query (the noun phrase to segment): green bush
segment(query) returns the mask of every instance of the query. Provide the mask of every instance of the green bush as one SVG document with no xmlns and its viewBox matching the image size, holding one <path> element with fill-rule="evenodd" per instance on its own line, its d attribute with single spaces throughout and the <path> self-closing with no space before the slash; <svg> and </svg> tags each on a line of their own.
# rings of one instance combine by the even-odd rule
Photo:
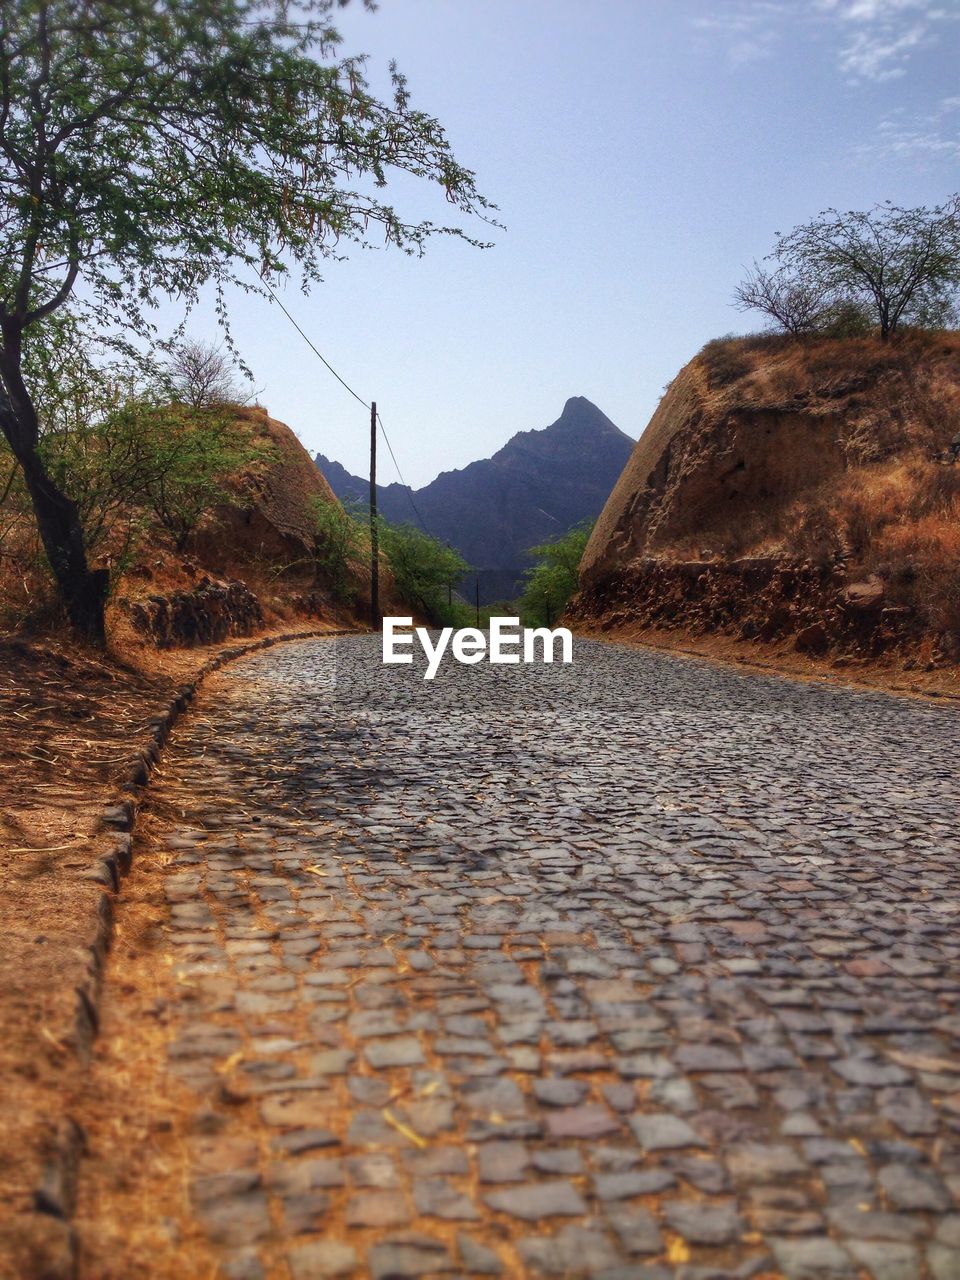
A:
<svg viewBox="0 0 960 1280">
<path fill-rule="evenodd" d="M 875 332 L 876 326 L 872 316 L 866 306 L 856 300 L 840 300 L 825 309 L 820 318 L 816 331 L 818 336 L 840 339 L 868 336 Z"/>
<path fill-rule="evenodd" d="M 468 565 L 460 554 L 441 541 L 409 524 L 393 525 L 381 520 L 379 524 L 379 543 L 389 565 L 400 597 L 434 624 L 462 625 L 463 603 L 453 599 L 453 589 L 468 571 Z"/>
<path fill-rule="evenodd" d="M 364 523 L 360 509 L 318 496 L 312 500 L 315 535 L 315 559 L 317 571 L 335 599 L 343 603 L 351 603 L 355 600 L 357 576 L 361 562 L 369 556 L 369 532 Z"/>
<path fill-rule="evenodd" d="M 62 310 L 36 331 L 25 355 L 24 370 L 39 417 L 38 452 L 52 483 L 76 503 L 87 551 L 109 556 L 114 574 L 122 570 L 139 539 L 151 526 L 165 533 L 180 552 L 201 519 L 215 507 L 235 501 L 226 481 L 238 470 L 268 456 L 266 448 L 254 446 L 249 426 L 237 419 L 234 405 L 195 408 L 171 401 L 167 373 L 130 350 L 122 359 L 106 360 L 102 346 L 89 337 L 77 316 Z"/>
<path fill-rule="evenodd" d="M 538 562 L 525 573 L 525 583 L 520 602 L 521 617 L 525 625 L 535 626 L 552 625 L 563 611 L 577 588 L 579 564 L 593 527 L 594 521 L 584 521 L 574 526 L 563 535 L 554 540 L 530 548 L 530 553 L 538 557 Z"/>
</svg>

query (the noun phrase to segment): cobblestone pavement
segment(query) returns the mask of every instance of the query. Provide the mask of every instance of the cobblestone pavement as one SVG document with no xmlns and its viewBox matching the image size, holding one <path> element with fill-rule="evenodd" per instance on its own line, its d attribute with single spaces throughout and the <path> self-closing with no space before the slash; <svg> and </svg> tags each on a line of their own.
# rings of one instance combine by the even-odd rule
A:
<svg viewBox="0 0 960 1280">
<path fill-rule="evenodd" d="M 165 830 L 171 947 L 181 995 L 171 1013 L 170 1070 L 197 1092 L 199 1120 L 192 1140 L 192 1204 L 229 1277 L 553 1276 L 693 1280 L 759 1276 L 956 1280 L 960 1275 L 960 865 L 960 721 L 953 709 L 875 694 L 768 679 L 667 656 L 578 641 L 572 668 L 445 665 L 431 684 L 409 667 L 381 668 L 377 637 L 298 644 L 241 662 L 217 679 L 216 695 L 178 728 L 159 796 L 185 817 Z"/>
</svg>

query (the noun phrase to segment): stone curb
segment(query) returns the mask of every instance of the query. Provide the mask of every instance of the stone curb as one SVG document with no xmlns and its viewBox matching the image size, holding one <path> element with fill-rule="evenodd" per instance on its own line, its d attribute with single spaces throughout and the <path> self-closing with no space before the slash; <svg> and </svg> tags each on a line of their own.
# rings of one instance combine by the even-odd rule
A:
<svg viewBox="0 0 960 1280">
<path fill-rule="evenodd" d="M 83 976 L 76 988 L 77 999 L 72 1028 L 65 1041 L 83 1068 L 89 1063 L 98 1029 L 103 972 L 113 935 L 115 898 L 132 864 L 133 840 L 142 789 L 147 786 L 163 747 L 181 714 L 188 708 L 206 677 L 231 661 L 279 643 L 316 638 L 363 634 L 355 629 L 320 629 L 269 636 L 219 652 L 200 667 L 193 679 L 178 688 L 163 711 L 152 719 L 146 741 L 119 770 L 119 796 L 102 810 L 101 823 L 105 850 L 81 877 L 103 886 L 93 900 Z M 58 1123 L 50 1152 L 34 1194 L 34 1214 L 40 1227 L 48 1221 L 57 1247 L 36 1280 L 76 1280 L 77 1242 L 69 1222 L 75 1207 L 80 1160 L 86 1139 L 82 1129 L 73 1117 L 66 1114 Z"/>
</svg>

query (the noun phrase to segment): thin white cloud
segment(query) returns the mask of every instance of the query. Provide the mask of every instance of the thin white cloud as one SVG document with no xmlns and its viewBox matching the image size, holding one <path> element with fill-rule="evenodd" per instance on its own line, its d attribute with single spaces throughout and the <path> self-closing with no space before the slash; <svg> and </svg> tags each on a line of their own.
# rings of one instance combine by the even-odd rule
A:
<svg viewBox="0 0 960 1280">
<path fill-rule="evenodd" d="M 926 0 L 722 0 L 712 6 L 711 14 L 694 18 L 693 25 L 723 40 L 728 59 L 736 65 L 770 56 L 787 36 L 796 35 L 798 27 L 816 31 L 833 44 L 833 57 L 842 76 L 851 83 L 883 82 L 904 76 L 915 53 L 938 43 L 947 23 L 960 19 L 960 8 Z"/>
<path fill-rule="evenodd" d="M 960 96 L 944 97 L 933 110 L 925 114 L 909 113 L 902 109 L 893 111 L 878 124 L 875 140 L 858 147 L 860 154 L 873 157 L 893 158 L 913 162 L 919 166 L 942 161 L 960 161 Z"/>
<path fill-rule="evenodd" d="M 932 36 L 922 24 L 918 24 L 898 34 L 886 36 L 872 31 L 859 31 L 846 46 L 839 51 L 838 60 L 841 70 L 847 78 L 856 81 L 864 80 L 882 82 L 901 77 L 906 74 L 909 57 L 919 47 L 933 42 Z"/>
</svg>

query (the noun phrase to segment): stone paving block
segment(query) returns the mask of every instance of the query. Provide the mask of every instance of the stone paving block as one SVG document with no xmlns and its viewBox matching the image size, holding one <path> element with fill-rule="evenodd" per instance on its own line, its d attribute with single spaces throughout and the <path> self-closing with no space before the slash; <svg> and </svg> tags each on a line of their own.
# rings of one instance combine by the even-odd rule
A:
<svg viewBox="0 0 960 1280">
<path fill-rule="evenodd" d="M 402 1192 L 395 1190 L 379 1190 L 360 1191 L 349 1198 L 345 1212 L 345 1220 L 348 1226 L 367 1227 L 387 1227 L 407 1224 L 411 1218 L 411 1211 Z"/>
<path fill-rule="evenodd" d="M 272 1228 L 265 1195 L 260 1189 L 223 1197 L 197 1206 L 195 1212 L 201 1227 L 210 1240 L 217 1244 L 233 1247 L 251 1244 L 263 1239 L 270 1234 Z"/>
<path fill-rule="evenodd" d="M 689 1147 L 700 1147 L 706 1145 L 685 1120 L 680 1117 L 666 1113 L 636 1115 L 630 1119 L 630 1126 L 644 1149 L 650 1151 L 668 1150 Z"/>
<path fill-rule="evenodd" d="M 418 1213 L 447 1220 L 476 1220 L 481 1216 L 470 1198 L 445 1179 L 439 1178 L 417 1180 L 414 1186 L 414 1201 Z"/>
<path fill-rule="evenodd" d="M 845 1247 L 861 1266 L 865 1268 L 873 1280 L 915 1280 L 921 1273 L 921 1265 L 920 1254 L 914 1246 L 888 1242 L 845 1240 Z"/>
<path fill-rule="evenodd" d="M 960 844 L 952 818 L 960 790 L 947 766 L 960 744 L 953 710 L 813 684 L 796 684 L 579 640 L 575 667 L 451 669 L 426 685 L 417 671 L 381 666 L 375 636 L 275 649 L 224 671 L 202 717 L 184 717 L 156 785 L 158 837 L 172 855 L 164 873 L 174 994 L 168 1002 L 171 1071 L 199 1100 L 190 1149 L 194 1211 L 237 1280 L 263 1266 L 258 1243 L 275 1233 L 292 1275 L 408 1276 L 569 1272 L 615 1280 L 742 1280 L 779 1270 L 787 1279 L 960 1277 L 955 1132 L 960 1119 Z M 690 1262 L 664 1262 L 665 1233 L 688 1242 Z M 503 1231 L 524 1248 L 500 1254 Z"/>
<path fill-rule="evenodd" d="M 546 1128 L 549 1135 L 554 1138 L 596 1139 L 619 1131 L 623 1128 L 621 1120 L 600 1104 L 587 1103 L 580 1106 L 552 1111 L 545 1118 Z"/>
<path fill-rule="evenodd" d="M 529 1151 L 523 1143 L 512 1141 L 493 1141 L 485 1143 L 478 1149 L 477 1160 L 480 1183 L 523 1182 L 530 1163 Z"/>
<path fill-rule="evenodd" d="M 897 1210 L 910 1210 L 946 1213 L 952 1207 L 952 1198 L 941 1180 L 933 1170 L 908 1166 L 904 1164 L 890 1164 L 881 1169 L 877 1176 L 878 1185 L 882 1188 L 891 1207 Z"/>
<path fill-rule="evenodd" d="M 595 1175 L 593 1181 L 595 1195 L 602 1202 L 615 1201 L 642 1195 L 650 1195 L 676 1186 L 676 1179 L 669 1170 L 643 1168 L 612 1173 Z"/>
<path fill-rule="evenodd" d="M 457 1248 L 462 1267 L 471 1274 L 484 1275 L 501 1275 L 504 1270 L 503 1264 L 496 1253 L 491 1249 L 469 1237 L 461 1233 L 457 1237 Z"/>
<path fill-rule="evenodd" d="M 451 1259 L 445 1246 L 442 1242 L 421 1234 L 412 1232 L 401 1238 L 392 1238 L 371 1247 L 367 1259 L 372 1280 L 403 1280 L 449 1271 Z"/>
<path fill-rule="evenodd" d="M 286 1256 L 293 1280 L 319 1280 L 324 1277 L 351 1276 L 356 1273 L 358 1262 L 357 1252 L 352 1246 L 334 1241 L 321 1241 L 299 1246 L 289 1251 Z"/>
<path fill-rule="evenodd" d="M 607 1273 L 621 1262 L 622 1258 L 601 1228 L 569 1225 L 552 1237 L 524 1237 L 517 1242 L 517 1250 L 522 1260 L 534 1270 L 534 1274 L 595 1276 L 600 1273 Z"/>
<path fill-rule="evenodd" d="M 608 1210 L 606 1216 L 622 1247 L 630 1255 L 653 1255 L 658 1254 L 665 1248 L 660 1229 L 652 1215 L 646 1208 L 631 1206 Z"/>
<path fill-rule="evenodd" d="M 743 1223 L 738 1214 L 736 1202 L 732 1200 L 709 1203 L 698 1201 L 668 1200 L 662 1204 L 663 1214 L 668 1225 L 689 1243 L 700 1245 L 718 1246 L 728 1244 L 735 1240 L 743 1229 Z"/>
<path fill-rule="evenodd" d="M 586 1204 L 570 1182 L 564 1181 L 555 1181 L 517 1186 L 500 1192 L 487 1193 L 483 1198 L 488 1206 L 507 1215 L 529 1221 L 536 1221 L 546 1217 L 579 1215 L 586 1213 Z"/>
<path fill-rule="evenodd" d="M 851 1272 L 855 1264 L 850 1255 L 827 1236 L 788 1239 L 771 1237 L 768 1241 L 778 1266 L 783 1272 L 787 1280 L 851 1280 Z"/>
<path fill-rule="evenodd" d="M 732 1175 L 737 1181 L 756 1184 L 765 1184 L 804 1175 L 809 1171 L 807 1165 L 791 1147 L 774 1143 L 770 1144 L 749 1143 L 728 1149 L 725 1153 L 725 1160 Z"/>
<path fill-rule="evenodd" d="M 376 1069 L 422 1065 L 425 1060 L 422 1046 L 416 1038 L 407 1036 L 398 1036 L 384 1041 L 369 1041 L 364 1044 L 363 1053 L 369 1064 Z"/>
</svg>

